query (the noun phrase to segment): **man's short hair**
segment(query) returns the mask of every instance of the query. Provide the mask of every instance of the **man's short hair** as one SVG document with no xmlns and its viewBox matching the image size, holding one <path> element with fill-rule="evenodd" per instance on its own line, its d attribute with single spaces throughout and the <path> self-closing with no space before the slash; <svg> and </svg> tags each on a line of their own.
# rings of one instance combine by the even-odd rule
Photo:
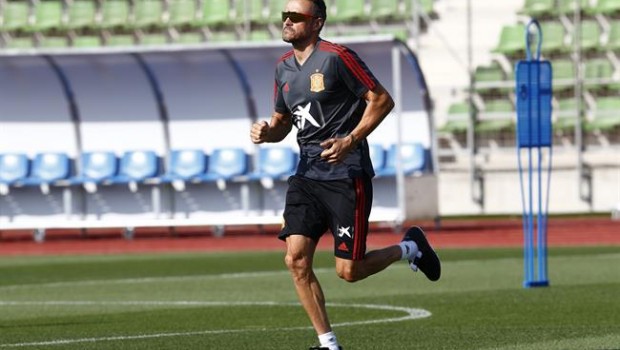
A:
<svg viewBox="0 0 620 350">
<path fill-rule="evenodd" d="M 314 3 L 315 9 L 315 16 L 322 18 L 324 22 L 326 21 L 327 17 L 326 5 L 324 0 L 309 0 Z"/>
</svg>

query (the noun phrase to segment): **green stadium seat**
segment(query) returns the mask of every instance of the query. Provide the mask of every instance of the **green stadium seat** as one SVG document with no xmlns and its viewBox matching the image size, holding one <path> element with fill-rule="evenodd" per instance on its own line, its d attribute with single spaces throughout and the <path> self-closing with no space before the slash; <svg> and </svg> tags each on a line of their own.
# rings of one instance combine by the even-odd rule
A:
<svg viewBox="0 0 620 350">
<path fill-rule="evenodd" d="M 278 24 L 276 25 L 280 26 L 282 22 L 281 19 L 281 14 L 284 10 L 287 2 L 289 0 L 271 0 L 267 3 L 269 3 L 268 10 L 269 8 L 269 16 L 268 14 L 269 23 Z"/>
<path fill-rule="evenodd" d="M 5 48 L 10 49 L 29 49 L 34 47 L 34 41 L 32 37 L 28 36 L 24 37 L 13 37 L 5 44 Z"/>
<path fill-rule="evenodd" d="M 68 9 L 68 21 L 65 28 L 76 30 L 81 29 L 94 28 L 96 25 L 96 5 L 94 1 L 90 0 L 77 0 L 72 2 Z"/>
<path fill-rule="evenodd" d="M 581 50 L 586 51 L 597 50 L 602 49 L 602 45 L 600 44 L 601 30 L 596 20 L 585 20 L 581 22 Z M 575 39 L 573 35 L 573 41 Z"/>
<path fill-rule="evenodd" d="M 166 34 L 160 33 L 148 33 L 141 35 L 139 39 L 139 44 L 142 45 L 166 45 L 168 42 L 168 38 Z"/>
<path fill-rule="evenodd" d="M 141 0 L 134 3 L 134 19 L 130 26 L 136 28 L 162 28 L 164 25 L 162 17 L 163 15 L 163 2 L 160 0 Z"/>
<path fill-rule="evenodd" d="M 605 49 L 613 51 L 620 51 L 620 21 L 614 21 L 610 23 L 610 29 L 607 41 L 605 45 L 604 46 Z"/>
<path fill-rule="evenodd" d="M 444 132 L 455 133 L 463 133 L 467 131 L 469 124 L 470 113 L 469 110 L 470 106 L 468 102 L 458 102 L 450 105 L 447 116 L 446 123 L 439 129 Z"/>
<path fill-rule="evenodd" d="M 586 88 L 590 91 L 595 91 L 604 89 L 610 82 L 613 78 L 614 68 L 612 63 L 608 60 L 603 58 L 597 59 L 592 59 L 585 62 L 584 76 L 585 80 L 585 84 Z"/>
<path fill-rule="evenodd" d="M 203 11 L 201 20 L 199 21 L 200 25 L 204 25 L 210 27 L 220 27 L 229 26 L 233 24 L 233 22 L 230 14 L 231 12 L 230 0 L 210 0 L 203 2 Z"/>
<path fill-rule="evenodd" d="M 578 1 L 580 1 L 582 12 L 586 11 L 589 7 L 589 0 L 557 0 L 556 6 L 556 10 L 554 11 L 554 15 L 562 15 L 571 16 L 574 12 Z"/>
<path fill-rule="evenodd" d="M 102 19 L 99 27 L 106 29 L 121 28 L 126 28 L 128 25 L 129 16 L 130 12 L 130 6 L 128 1 L 124 0 L 105 0 L 102 5 Z"/>
<path fill-rule="evenodd" d="M 514 125 L 513 119 L 515 114 L 513 105 L 508 99 L 499 99 L 495 100 L 485 101 L 485 107 L 484 111 L 480 113 L 478 123 L 476 127 L 476 132 L 495 132 L 507 130 L 510 130 Z"/>
<path fill-rule="evenodd" d="M 365 0 L 339 0 L 332 5 L 330 14 L 328 14 L 328 19 L 331 15 L 330 21 L 333 23 L 347 23 L 364 21 L 370 19 L 366 13 Z"/>
<path fill-rule="evenodd" d="M 27 2 L 5 2 L 3 8 L 3 21 L 1 27 L 3 31 L 12 31 L 23 30 L 29 26 L 29 6 Z"/>
<path fill-rule="evenodd" d="M 68 46 L 69 44 L 68 38 L 65 36 L 47 36 L 40 39 L 39 46 L 39 47 L 46 48 L 63 48 Z"/>
<path fill-rule="evenodd" d="M 60 29 L 63 25 L 63 3 L 59 0 L 48 0 L 37 2 L 34 8 L 34 23 L 26 29 L 29 31 L 34 32 L 39 32 L 57 29 Z"/>
<path fill-rule="evenodd" d="M 476 91 L 483 94 L 498 89 L 501 84 L 506 78 L 504 73 L 500 65 L 496 63 L 486 66 L 480 66 L 476 67 L 474 74 L 474 80 L 476 84 Z"/>
<path fill-rule="evenodd" d="M 568 59 L 560 59 L 550 62 L 552 63 L 553 77 L 552 81 L 554 91 L 564 91 L 572 89 L 574 87 L 575 69 L 575 65 L 572 60 Z"/>
<path fill-rule="evenodd" d="M 558 109 L 555 114 L 556 114 L 556 118 L 553 124 L 554 129 L 561 131 L 566 131 L 575 128 L 578 115 L 577 107 L 577 103 L 575 98 L 570 98 L 566 99 L 558 100 Z"/>
<path fill-rule="evenodd" d="M 371 0 L 370 5 L 370 18 L 374 20 L 383 21 L 390 21 L 403 18 L 403 11 L 400 10 L 399 4 L 399 0 Z"/>
<path fill-rule="evenodd" d="M 113 35 L 108 38 L 106 42 L 106 46 L 131 46 L 135 45 L 135 40 L 133 35 L 131 34 L 116 34 L 118 35 Z"/>
<path fill-rule="evenodd" d="M 519 12 L 521 14 L 537 18 L 553 14 L 556 5 L 554 0 L 525 0 L 523 7 Z"/>
<path fill-rule="evenodd" d="M 499 42 L 495 49 L 493 49 L 493 52 L 503 54 L 509 56 L 513 56 L 517 54 L 525 51 L 525 26 L 522 24 L 513 25 L 505 26 L 502 29 Z"/>
<path fill-rule="evenodd" d="M 249 32 L 249 40 L 254 41 L 269 41 L 273 39 L 270 32 L 267 30 L 259 30 L 255 29 Z"/>
<path fill-rule="evenodd" d="M 203 43 L 205 40 L 204 35 L 200 32 L 181 32 L 176 42 L 180 44 L 196 44 Z"/>
<path fill-rule="evenodd" d="M 99 36 L 95 35 L 79 35 L 81 36 L 76 36 L 72 41 L 72 46 L 75 47 L 96 47 L 101 46 L 101 39 Z"/>
<path fill-rule="evenodd" d="M 197 4 L 195 0 L 170 0 L 168 7 L 169 15 L 169 19 L 168 24 L 172 26 L 177 27 L 190 26 L 196 23 Z"/>
<path fill-rule="evenodd" d="M 267 8 L 263 0 L 238 0 L 235 7 L 236 11 L 235 22 L 240 23 L 244 23 L 248 22 L 252 24 L 263 25 L 268 23 L 269 19 L 267 15 Z"/>
<path fill-rule="evenodd" d="M 588 7 L 586 12 L 591 15 L 602 14 L 608 16 L 616 15 L 620 13 L 620 1 L 616 0 L 597 0 L 595 5 Z"/>
<path fill-rule="evenodd" d="M 596 130 L 603 131 L 608 131 L 617 127 L 620 126 L 620 99 L 616 97 L 599 97 L 596 101 L 596 106 L 594 111 L 592 120 L 586 123 L 584 127 L 585 131 L 592 131 Z"/>
<path fill-rule="evenodd" d="M 214 31 L 210 33 L 210 35 L 207 39 L 207 41 L 212 42 L 230 42 L 237 41 L 238 39 L 236 35 L 233 31 L 221 30 L 223 31 Z"/>
<path fill-rule="evenodd" d="M 573 48 L 566 46 L 565 41 L 566 33 L 564 27 L 560 22 L 556 21 L 550 21 L 541 23 L 541 28 L 543 36 L 543 40 L 541 46 L 541 50 L 543 55 L 548 55 L 553 53 L 566 52 L 570 51 Z"/>
</svg>

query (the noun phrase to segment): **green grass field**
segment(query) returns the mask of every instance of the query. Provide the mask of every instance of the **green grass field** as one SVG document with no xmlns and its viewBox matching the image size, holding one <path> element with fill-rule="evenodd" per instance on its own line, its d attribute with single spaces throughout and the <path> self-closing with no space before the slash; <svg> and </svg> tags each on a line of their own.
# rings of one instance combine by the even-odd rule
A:
<svg viewBox="0 0 620 350">
<path fill-rule="evenodd" d="M 27 257 L 0 258 L 0 349 L 304 349 L 316 344 L 316 337 L 296 299 L 290 279 L 283 266 L 282 253 L 206 253 L 174 255 Z M 335 277 L 331 252 L 322 252 L 317 255 L 316 267 L 330 305 L 329 309 L 338 337 L 346 349 L 620 349 L 620 247 L 587 247 L 583 248 L 551 248 L 549 260 L 551 288 L 522 289 L 522 258 L 520 249 L 441 250 L 444 274 L 439 282 L 431 283 L 420 273 L 414 275 L 403 262 L 361 282 L 349 284 Z"/>
</svg>

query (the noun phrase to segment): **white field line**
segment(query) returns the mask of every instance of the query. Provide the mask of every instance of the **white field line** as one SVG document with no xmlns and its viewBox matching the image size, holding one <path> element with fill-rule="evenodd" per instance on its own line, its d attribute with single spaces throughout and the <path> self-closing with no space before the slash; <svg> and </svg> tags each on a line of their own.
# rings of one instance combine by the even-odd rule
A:
<svg viewBox="0 0 620 350">
<path fill-rule="evenodd" d="M 61 345 L 83 343 L 93 343 L 113 341 L 122 341 L 159 338 L 196 336 L 239 333 L 273 331 L 287 331 L 313 329 L 308 326 L 299 326 L 298 327 L 268 328 L 236 329 L 207 330 L 201 331 L 146 334 L 69 339 L 60 339 L 45 341 L 4 344 L 0 344 L 0 348 L 11 348 Z M 0 306 L 94 306 L 163 306 L 167 307 L 174 306 L 265 306 L 300 306 L 296 303 L 264 302 L 228 302 L 206 301 L 80 301 L 0 301 Z M 404 312 L 404 316 L 370 320 L 345 322 L 334 324 L 333 327 L 341 327 L 405 321 L 430 317 L 431 313 L 428 310 L 387 305 L 365 304 L 347 304 L 327 303 L 328 307 L 360 308 Z"/>
<path fill-rule="evenodd" d="M 194 275 L 180 276 L 158 277 L 130 278 L 118 279 L 85 280 L 81 281 L 70 281 L 43 283 L 39 283 L 15 285 L 0 286 L 0 290 L 8 290 L 38 288 L 49 288 L 73 286 L 94 286 L 98 285 L 123 284 L 154 283 L 167 282 L 178 282 L 204 280 L 235 279 L 258 278 L 284 275 L 289 275 L 289 272 L 285 269 L 282 270 L 247 272 L 206 275 Z M 334 271 L 332 268 L 319 268 L 314 270 L 317 273 L 324 273 Z"/>
</svg>

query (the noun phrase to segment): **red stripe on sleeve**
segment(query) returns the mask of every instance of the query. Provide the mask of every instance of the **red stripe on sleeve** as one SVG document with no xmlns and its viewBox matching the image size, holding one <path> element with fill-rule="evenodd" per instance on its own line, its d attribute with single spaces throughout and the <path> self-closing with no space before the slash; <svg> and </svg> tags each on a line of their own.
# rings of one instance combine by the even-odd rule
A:
<svg viewBox="0 0 620 350">
<path fill-rule="evenodd" d="M 368 73 L 361 65 L 359 61 L 343 46 L 334 44 L 329 42 L 321 41 L 320 49 L 338 54 L 345 64 L 350 71 L 355 75 L 358 80 L 370 90 L 374 89 L 376 86 L 376 82 L 371 77 Z"/>
</svg>

